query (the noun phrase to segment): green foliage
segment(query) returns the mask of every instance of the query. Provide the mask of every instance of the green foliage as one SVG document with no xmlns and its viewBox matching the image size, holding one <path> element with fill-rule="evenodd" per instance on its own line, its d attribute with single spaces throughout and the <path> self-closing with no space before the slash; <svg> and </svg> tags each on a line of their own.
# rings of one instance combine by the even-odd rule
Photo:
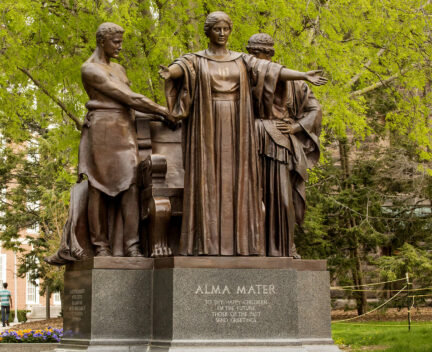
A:
<svg viewBox="0 0 432 352">
<path fill-rule="evenodd" d="M 416 287 L 432 287 L 432 254 L 430 251 L 417 248 L 407 243 L 405 243 L 400 249 L 395 252 L 393 256 L 383 256 L 378 259 L 377 263 L 381 271 L 381 276 L 391 280 L 402 277 L 408 272 L 415 280 Z M 425 291 L 418 294 L 428 293 Z"/>
<path fill-rule="evenodd" d="M 18 321 L 21 322 L 26 322 L 27 320 L 26 314 L 30 311 L 24 310 L 17 310 L 18 316 Z M 15 310 L 11 308 L 9 318 L 9 322 L 10 322 L 14 321 L 15 315 Z"/>
<path fill-rule="evenodd" d="M 0 201 L 1 241 L 5 247 L 25 251 L 17 240 L 24 229 L 39 226 L 39 235 L 27 238 L 32 248 L 23 257 L 20 273 L 31 272 L 32 278 L 43 277 L 54 291 L 61 288 L 62 271 L 44 266 L 42 258 L 54 252 L 57 247 L 66 216 L 70 187 L 75 182 L 79 133 L 70 116 L 83 120 L 87 98 L 80 79 L 80 67 L 96 47 L 95 33 L 100 22 L 111 21 L 125 27 L 123 52 L 119 61 L 127 70 L 133 89 L 160 103 L 164 104 L 163 83 L 157 73 L 160 64 L 167 64 L 180 55 L 205 48 L 208 42 L 202 31 L 205 18 L 210 11 L 224 10 L 231 16 L 234 26 L 229 45 L 232 50 L 245 51 L 248 38 L 256 32 L 267 32 L 275 38 L 276 61 L 296 70 L 323 69 L 330 83 L 313 90 L 324 109 L 322 141 L 324 151 L 321 166 L 313 171 L 308 190 L 309 207 L 304 226 L 298 230 L 297 243 L 303 257 L 329 259 L 333 273 L 343 282 L 351 282 L 350 273 L 358 256 L 353 252 L 359 249 L 363 262 L 372 262 L 371 254 L 379 255 L 377 248 L 382 247 L 391 254 L 406 242 L 414 246 L 431 243 L 429 216 L 418 216 L 411 205 L 415 197 L 431 200 L 432 188 L 430 165 L 431 153 L 431 58 L 430 20 L 432 4 L 425 0 L 347 0 L 339 1 L 317 0 L 306 1 L 182 0 L 1 0 L 0 5 L 0 156 L 4 162 L 0 165 L 0 186 L 8 192 Z M 341 140 L 355 153 L 357 160 L 345 171 L 335 158 Z M 367 149 L 373 139 L 377 144 L 390 139 L 392 144 L 371 152 Z M 410 169 L 399 167 L 405 160 Z M 55 99 L 65 104 L 61 108 Z"/>
<path fill-rule="evenodd" d="M 321 164 L 314 171 L 314 177 L 307 189 L 308 209 L 303 227 L 297 230 L 296 244 L 301 255 L 306 258 L 327 258 L 332 278 L 342 285 L 357 285 L 356 273 L 363 268 L 358 268 L 358 259 L 364 269 L 367 265 L 380 268 L 377 270 L 363 270 L 364 282 L 376 282 L 404 278 L 406 272 L 411 273 L 411 280 L 418 287 L 431 287 L 431 276 L 432 258 L 427 251 L 432 243 L 431 228 L 430 190 L 432 179 L 424 170 L 419 170 L 415 155 L 399 140 L 399 145 L 384 145 L 378 134 L 351 152 L 356 155 L 351 160 L 349 174 L 345 174 L 344 169 L 339 166 L 339 159 L 335 158 L 338 152 L 333 151 L 333 157 L 325 154 L 327 162 Z M 345 291 L 346 296 L 360 298 L 350 291 Z M 396 289 L 400 286 L 387 286 L 388 289 Z"/>
</svg>

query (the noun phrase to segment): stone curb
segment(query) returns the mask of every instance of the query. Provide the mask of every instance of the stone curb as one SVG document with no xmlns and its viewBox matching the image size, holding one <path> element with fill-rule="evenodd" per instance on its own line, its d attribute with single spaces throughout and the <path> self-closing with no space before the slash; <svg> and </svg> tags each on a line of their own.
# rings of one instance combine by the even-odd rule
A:
<svg viewBox="0 0 432 352">
<path fill-rule="evenodd" d="M 0 343 L 0 351 L 17 352 L 49 352 L 54 350 L 58 345 L 57 343 Z"/>
</svg>

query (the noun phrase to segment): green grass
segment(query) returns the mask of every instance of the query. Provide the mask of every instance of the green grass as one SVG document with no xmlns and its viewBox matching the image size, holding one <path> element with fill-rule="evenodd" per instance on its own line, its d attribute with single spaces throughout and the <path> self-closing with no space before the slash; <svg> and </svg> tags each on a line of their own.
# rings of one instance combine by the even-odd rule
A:
<svg viewBox="0 0 432 352">
<path fill-rule="evenodd" d="M 432 352 L 432 322 L 422 323 L 413 323 L 410 333 L 406 326 L 397 326 L 407 324 L 404 322 L 366 322 L 368 323 L 338 324 L 332 324 L 333 338 L 338 345 L 348 345 L 350 352 L 367 351 L 396 352 Z"/>
</svg>

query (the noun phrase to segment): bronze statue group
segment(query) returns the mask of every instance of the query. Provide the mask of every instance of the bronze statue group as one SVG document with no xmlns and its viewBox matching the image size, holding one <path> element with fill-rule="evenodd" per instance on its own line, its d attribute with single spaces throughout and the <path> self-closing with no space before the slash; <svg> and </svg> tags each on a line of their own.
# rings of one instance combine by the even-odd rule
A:
<svg viewBox="0 0 432 352">
<path fill-rule="evenodd" d="M 274 40 L 267 34 L 255 34 L 249 39 L 247 47 L 249 54 L 227 50 L 227 45 L 233 26 L 231 19 L 222 11 L 208 14 L 204 28 L 209 44 L 207 49 L 180 57 L 167 67 L 161 66 L 160 75 L 165 81 L 167 108 L 159 105 L 144 96 L 131 91 L 124 67 L 110 60 L 117 57 L 122 45 L 124 28 L 112 23 L 101 24 L 97 32 L 97 49 L 82 67 L 83 85 L 90 99 L 86 105 L 88 111 L 83 128 L 79 152 L 79 174 L 88 176 L 88 186 L 77 198 L 86 203 L 87 230 L 95 256 L 142 256 L 138 233 L 139 215 L 139 200 L 137 184 L 138 152 L 134 115 L 136 111 L 158 115 L 170 123 L 181 121 L 184 172 L 183 212 L 178 255 L 231 256 L 286 256 L 299 258 L 294 245 L 294 225 L 302 223 L 305 211 L 305 183 L 307 179 L 307 170 L 317 163 L 320 155 L 319 142 L 322 115 L 320 105 L 304 80 L 316 85 L 326 84 L 326 79 L 320 76 L 321 71 L 298 72 L 273 62 Z M 81 207 L 71 198 L 71 208 L 59 252 L 46 260 L 59 265 L 83 258 L 83 250 L 73 238 L 73 231 L 79 231 L 76 222 Z M 121 243 L 114 249 L 117 236 Z"/>
</svg>

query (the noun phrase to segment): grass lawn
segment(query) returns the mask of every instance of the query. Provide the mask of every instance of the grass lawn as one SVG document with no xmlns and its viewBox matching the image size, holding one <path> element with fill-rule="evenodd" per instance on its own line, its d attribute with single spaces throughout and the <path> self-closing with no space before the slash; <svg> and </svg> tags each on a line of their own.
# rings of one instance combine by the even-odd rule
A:
<svg viewBox="0 0 432 352">
<path fill-rule="evenodd" d="M 411 328 L 411 333 L 406 326 L 397 326 L 405 324 L 407 322 L 371 322 L 347 324 L 332 324 L 333 338 L 338 345 L 346 351 L 355 352 L 365 351 L 400 352 L 432 352 L 432 322 L 415 322 Z"/>
</svg>

